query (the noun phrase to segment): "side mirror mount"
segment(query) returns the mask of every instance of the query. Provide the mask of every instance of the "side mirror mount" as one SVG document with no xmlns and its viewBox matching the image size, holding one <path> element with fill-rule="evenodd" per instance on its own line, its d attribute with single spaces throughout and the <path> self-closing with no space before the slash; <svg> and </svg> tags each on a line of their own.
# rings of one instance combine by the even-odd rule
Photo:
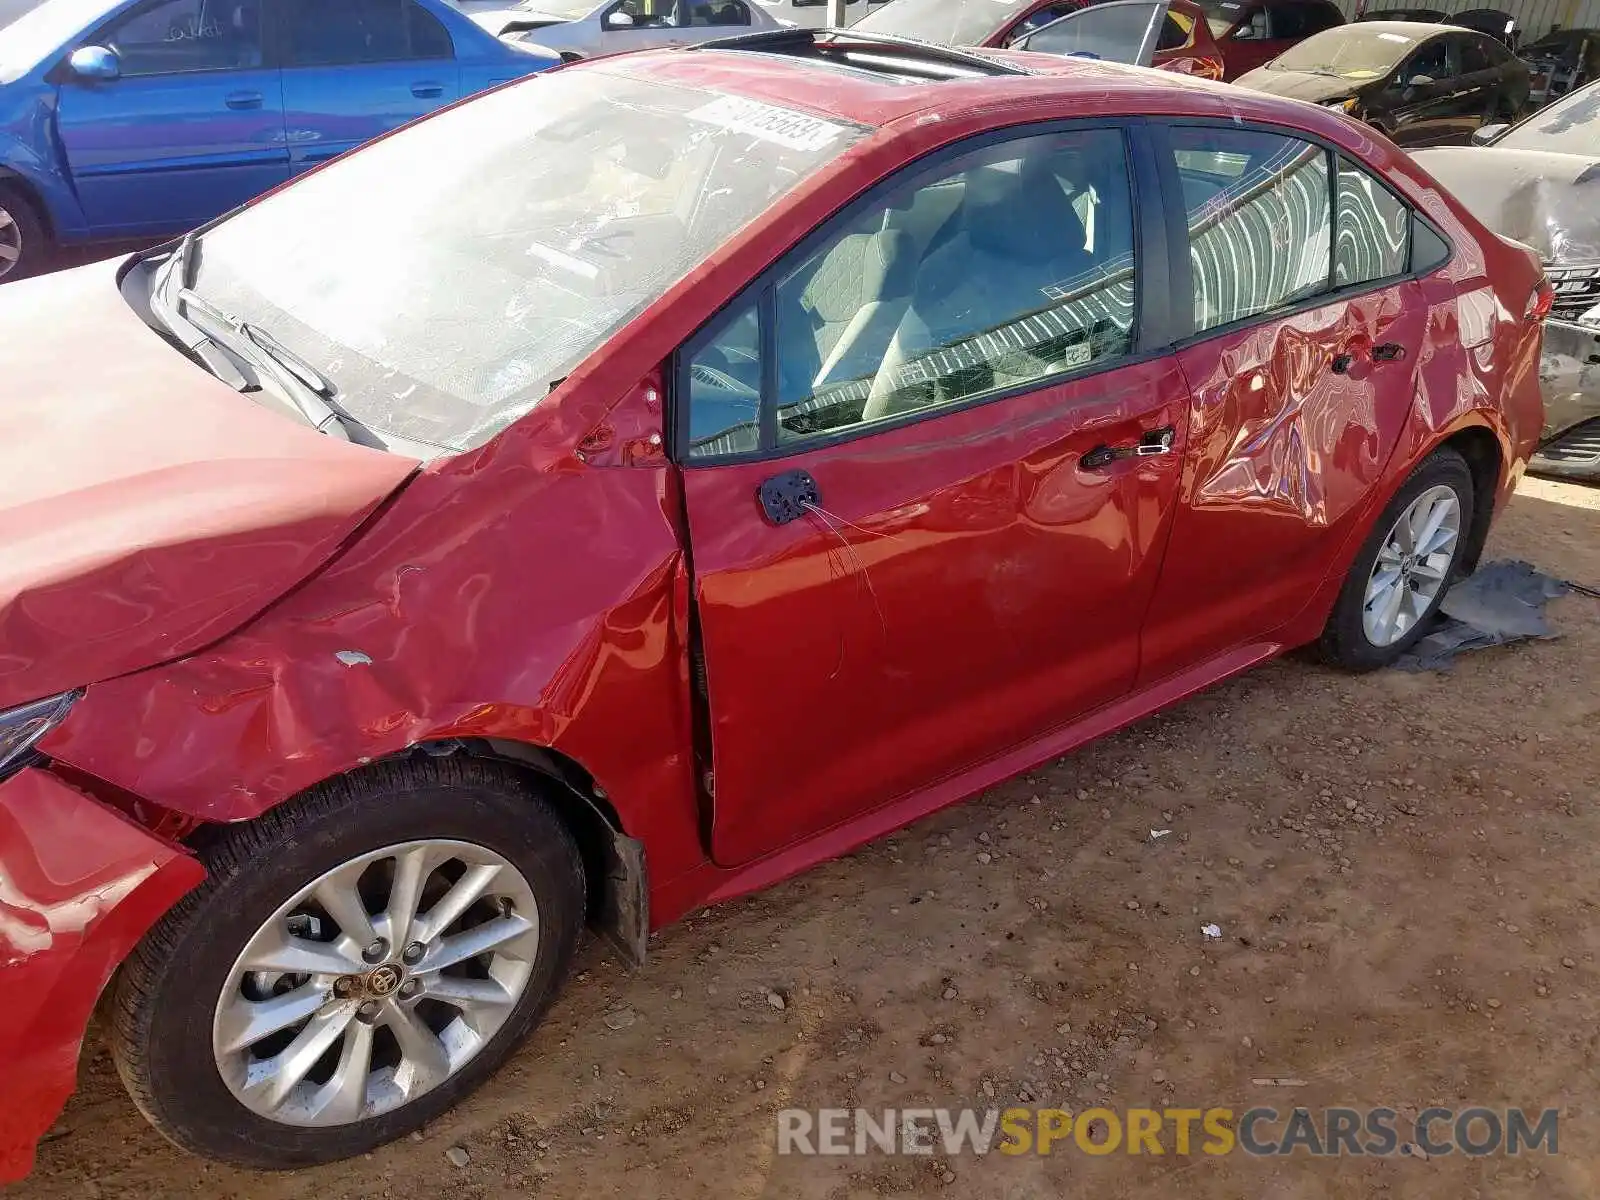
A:
<svg viewBox="0 0 1600 1200">
<path fill-rule="evenodd" d="M 1419 74 L 1411 77 L 1407 83 L 1407 88 L 1413 88 L 1426 87 L 1432 85 L 1434 81 L 1429 75 Z"/>
<path fill-rule="evenodd" d="M 79 80 L 110 81 L 120 77 L 120 62 L 115 52 L 103 46 L 91 45 L 80 47 L 73 51 L 68 58 L 68 68 Z"/>
<path fill-rule="evenodd" d="M 1491 144 L 1495 141 L 1511 127 L 1505 123 L 1495 123 L 1482 126 L 1471 135 L 1471 143 L 1476 146 L 1486 146 Z"/>
<path fill-rule="evenodd" d="M 635 23 L 633 17 L 625 12 L 618 11 L 608 15 L 605 20 L 605 29 L 624 29 L 633 27 Z"/>
</svg>

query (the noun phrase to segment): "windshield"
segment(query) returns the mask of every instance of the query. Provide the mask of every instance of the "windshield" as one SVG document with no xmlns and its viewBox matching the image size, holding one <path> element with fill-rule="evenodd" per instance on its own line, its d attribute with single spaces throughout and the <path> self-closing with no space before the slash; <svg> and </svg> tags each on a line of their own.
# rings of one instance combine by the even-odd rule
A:
<svg viewBox="0 0 1600 1200">
<path fill-rule="evenodd" d="M 199 238 L 194 292 L 233 317 L 264 329 L 333 384 L 337 405 L 361 424 L 383 433 L 459 451 L 479 445 L 535 405 L 585 357 L 787 191 L 864 135 L 863 129 L 743 98 L 662 83 L 601 66 L 544 75 L 475 100 L 374 144 L 231 217 Z"/>
<path fill-rule="evenodd" d="M 1418 38 L 1372 26 L 1348 25 L 1317 34 L 1291 47 L 1268 65 L 1269 69 L 1331 75 L 1354 80 L 1372 79 L 1387 75 L 1418 42 Z"/>
<path fill-rule="evenodd" d="M 1541 110 L 1495 143 L 1497 147 L 1578 154 L 1600 159 L 1600 82 L 1570 94 Z"/>
<path fill-rule="evenodd" d="M 522 0 L 514 6 L 519 9 L 559 18 L 566 21 L 580 20 L 596 10 L 598 3 L 594 0 L 580 0 L 576 2 L 568 0 Z"/>
<path fill-rule="evenodd" d="M 46 58 L 69 46 L 85 29 L 96 24 L 108 12 L 118 7 L 120 0 L 46 0 L 41 4 L 24 13 L 7 25 L 0 16 L 0 84 L 11 82 L 30 71 Z"/>
<path fill-rule="evenodd" d="M 1019 13 L 1028 7 L 1031 0 L 893 0 L 889 4 L 856 22 L 854 28 L 888 35 L 909 37 L 956 46 L 974 46 L 986 43 Z"/>
</svg>

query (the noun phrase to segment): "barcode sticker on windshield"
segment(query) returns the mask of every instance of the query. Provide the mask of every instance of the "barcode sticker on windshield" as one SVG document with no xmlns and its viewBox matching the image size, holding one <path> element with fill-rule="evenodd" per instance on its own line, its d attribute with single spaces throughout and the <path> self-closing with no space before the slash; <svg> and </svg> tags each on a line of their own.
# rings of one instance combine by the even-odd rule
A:
<svg viewBox="0 0 1600 1200">
<path fill-rule="evenodd" d="M 745 133 L 766 141 L 801 151 L 816 151 L 827 145 L 844 131 L 844 127 L 809 115 L 737 96 L 725 96 L 686 113 L 690 118 L 733 131 Z"/>
</svg>

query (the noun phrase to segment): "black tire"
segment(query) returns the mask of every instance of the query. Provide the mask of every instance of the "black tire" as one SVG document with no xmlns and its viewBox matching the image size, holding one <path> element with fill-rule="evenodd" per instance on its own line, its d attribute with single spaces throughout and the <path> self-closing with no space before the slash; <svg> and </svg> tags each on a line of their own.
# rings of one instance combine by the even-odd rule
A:
<svg viewBox="0 0 1600 1200">
<path fill-rule="evenodd" d="M 181 1148 L 212 1159 L 259 1169 L 294 1168 L 348 1158 L 405 1135 L 445 1112 L 494 1073 L 538 1020 L 563 980 L 585 918 L 585 880 L 579 850 L 553 808 L 512 773 L 494 764 L 453 757 L 381 764 L 320 786 L 250 823 L 228 828 L 201 856 L 209 872 L 206 882 L 169 912 L 141 942 L 120 973 L 114 993 L 112 1047 L 117 1068 L 135 1104 L 160 1133 Z M 248 939 L 298 890 L 342 863 L 387 846 L 419 839 L 450 839 L 478 843 L 511 862 L 530 885 L 538 907 L 538 949 L 531 977 L 506 1021 L 476 1054 L 443 1082 L 391 1111 L 340 1125 L 313 1127 L 281 1123 L 257 1114 L 238 1100 L 223 1079 L 212 1052 L 213 1021 L 222 987 Z"/>
<path fill-rule="evenodd" d="M 0 232 L 0 244 L 11 245 L 11 238 L 3 235 L 9 233 L 16 238 L 21 252 L 13 263 L 0 258 L 0 285 L 43 272 L 54 257 L 54 247 L 47 228 L 32 200 L 14 185 L 0 181 Z"/>
<path fill-rule="evenodd" d="M 1326 662 L 1354 671 L 1367 671 L 1390 665 L 1423 637 L 1449 586 L 1458 573 L 1471 536 L 1471 522 L 1474 511 L 1474 485 L 1471 471 L 1465 460 L 1452 449 L 1441 447 L 1419 464 L 1379 516 L 1350 569 L 1317 647 Z M 1441 484 L 1455 490 L 1463 524 L 1452 554 L 1446 582 L 1408 632 L 1390 645 L 1376 646 L 1366 635 L 1363 619 L 1365 591 L 1382 546 L 1401 514 L 1425 491 Z"/>
</svg>

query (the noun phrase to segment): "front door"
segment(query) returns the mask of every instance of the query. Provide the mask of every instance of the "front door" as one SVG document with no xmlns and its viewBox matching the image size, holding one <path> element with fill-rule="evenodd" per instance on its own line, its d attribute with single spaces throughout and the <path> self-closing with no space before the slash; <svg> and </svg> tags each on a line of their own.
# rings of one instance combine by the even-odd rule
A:
<svg viewBox="0 0 1600 1200">
<path fill-rule="evenodd" d="M 1451 140 L 1458 118 L 1463 88 L 1457 76 L 1460 67 L 1459 54 L 1452 38 L 1435 37 L 1417 50 L 1402 66 L 1385 93 L 1393 120 L 1393 140 L 1401 146 L 1426 146 Z"/>
<path fill-rule="evenodd" d="M 713 859 L 735 865 L 854 817 L 1028 741 L 1128 692 L 1137 669 L 1140 622 L 1155 582 L 1177 486 L 1187 403 L 1176 361 L 1135 327 L 1136 269 L 1124 130 L 1082 127 L 971 147 L 888 181 L 842 215 L 819 243 L 783 262 L 679 355 L 680 439 L 714 766 Z M 1144 253 L 1164 263 L 1158 222 Z"/>
<path fill-rule="evenodd" d="M 93 237 L 159 236 L 185 231 L 286 180 L 288 172 L 280 73 L 266 64 L 259 6 L 251 0 L 156 0 L 122 15 L 87 40 L 110 49 L 118 60 L 118 78 L 98 80 L 69 78 L 60 85 L 56 121 L 76 189 Z"/>
<path fill-rule="evenodd" d="M 1384 469 L 1411 408 L 1428 309 L 1418 284 L 1409 278 L 1410 209 L 1374 176 L 1326 148 L 1287 135 L 1206 125 L 1174 127 L 1169 133 L 1188 212 L 1195 339 L 1178 354 L 1193 397 L 1184 488 L 1165 565 L 1145 630 L 1141 686 L 1244 644 L 1266 642 L 1306 606 Z"/>
<path fill-rule="evenodd" d="M 269 0 L 280 6 L 285 125 L 293 172 L 301 171 L 353 148 L 459 98 L 460 78 L 451 38 L 445 26 L 413 0 Z"/>
</svg>

